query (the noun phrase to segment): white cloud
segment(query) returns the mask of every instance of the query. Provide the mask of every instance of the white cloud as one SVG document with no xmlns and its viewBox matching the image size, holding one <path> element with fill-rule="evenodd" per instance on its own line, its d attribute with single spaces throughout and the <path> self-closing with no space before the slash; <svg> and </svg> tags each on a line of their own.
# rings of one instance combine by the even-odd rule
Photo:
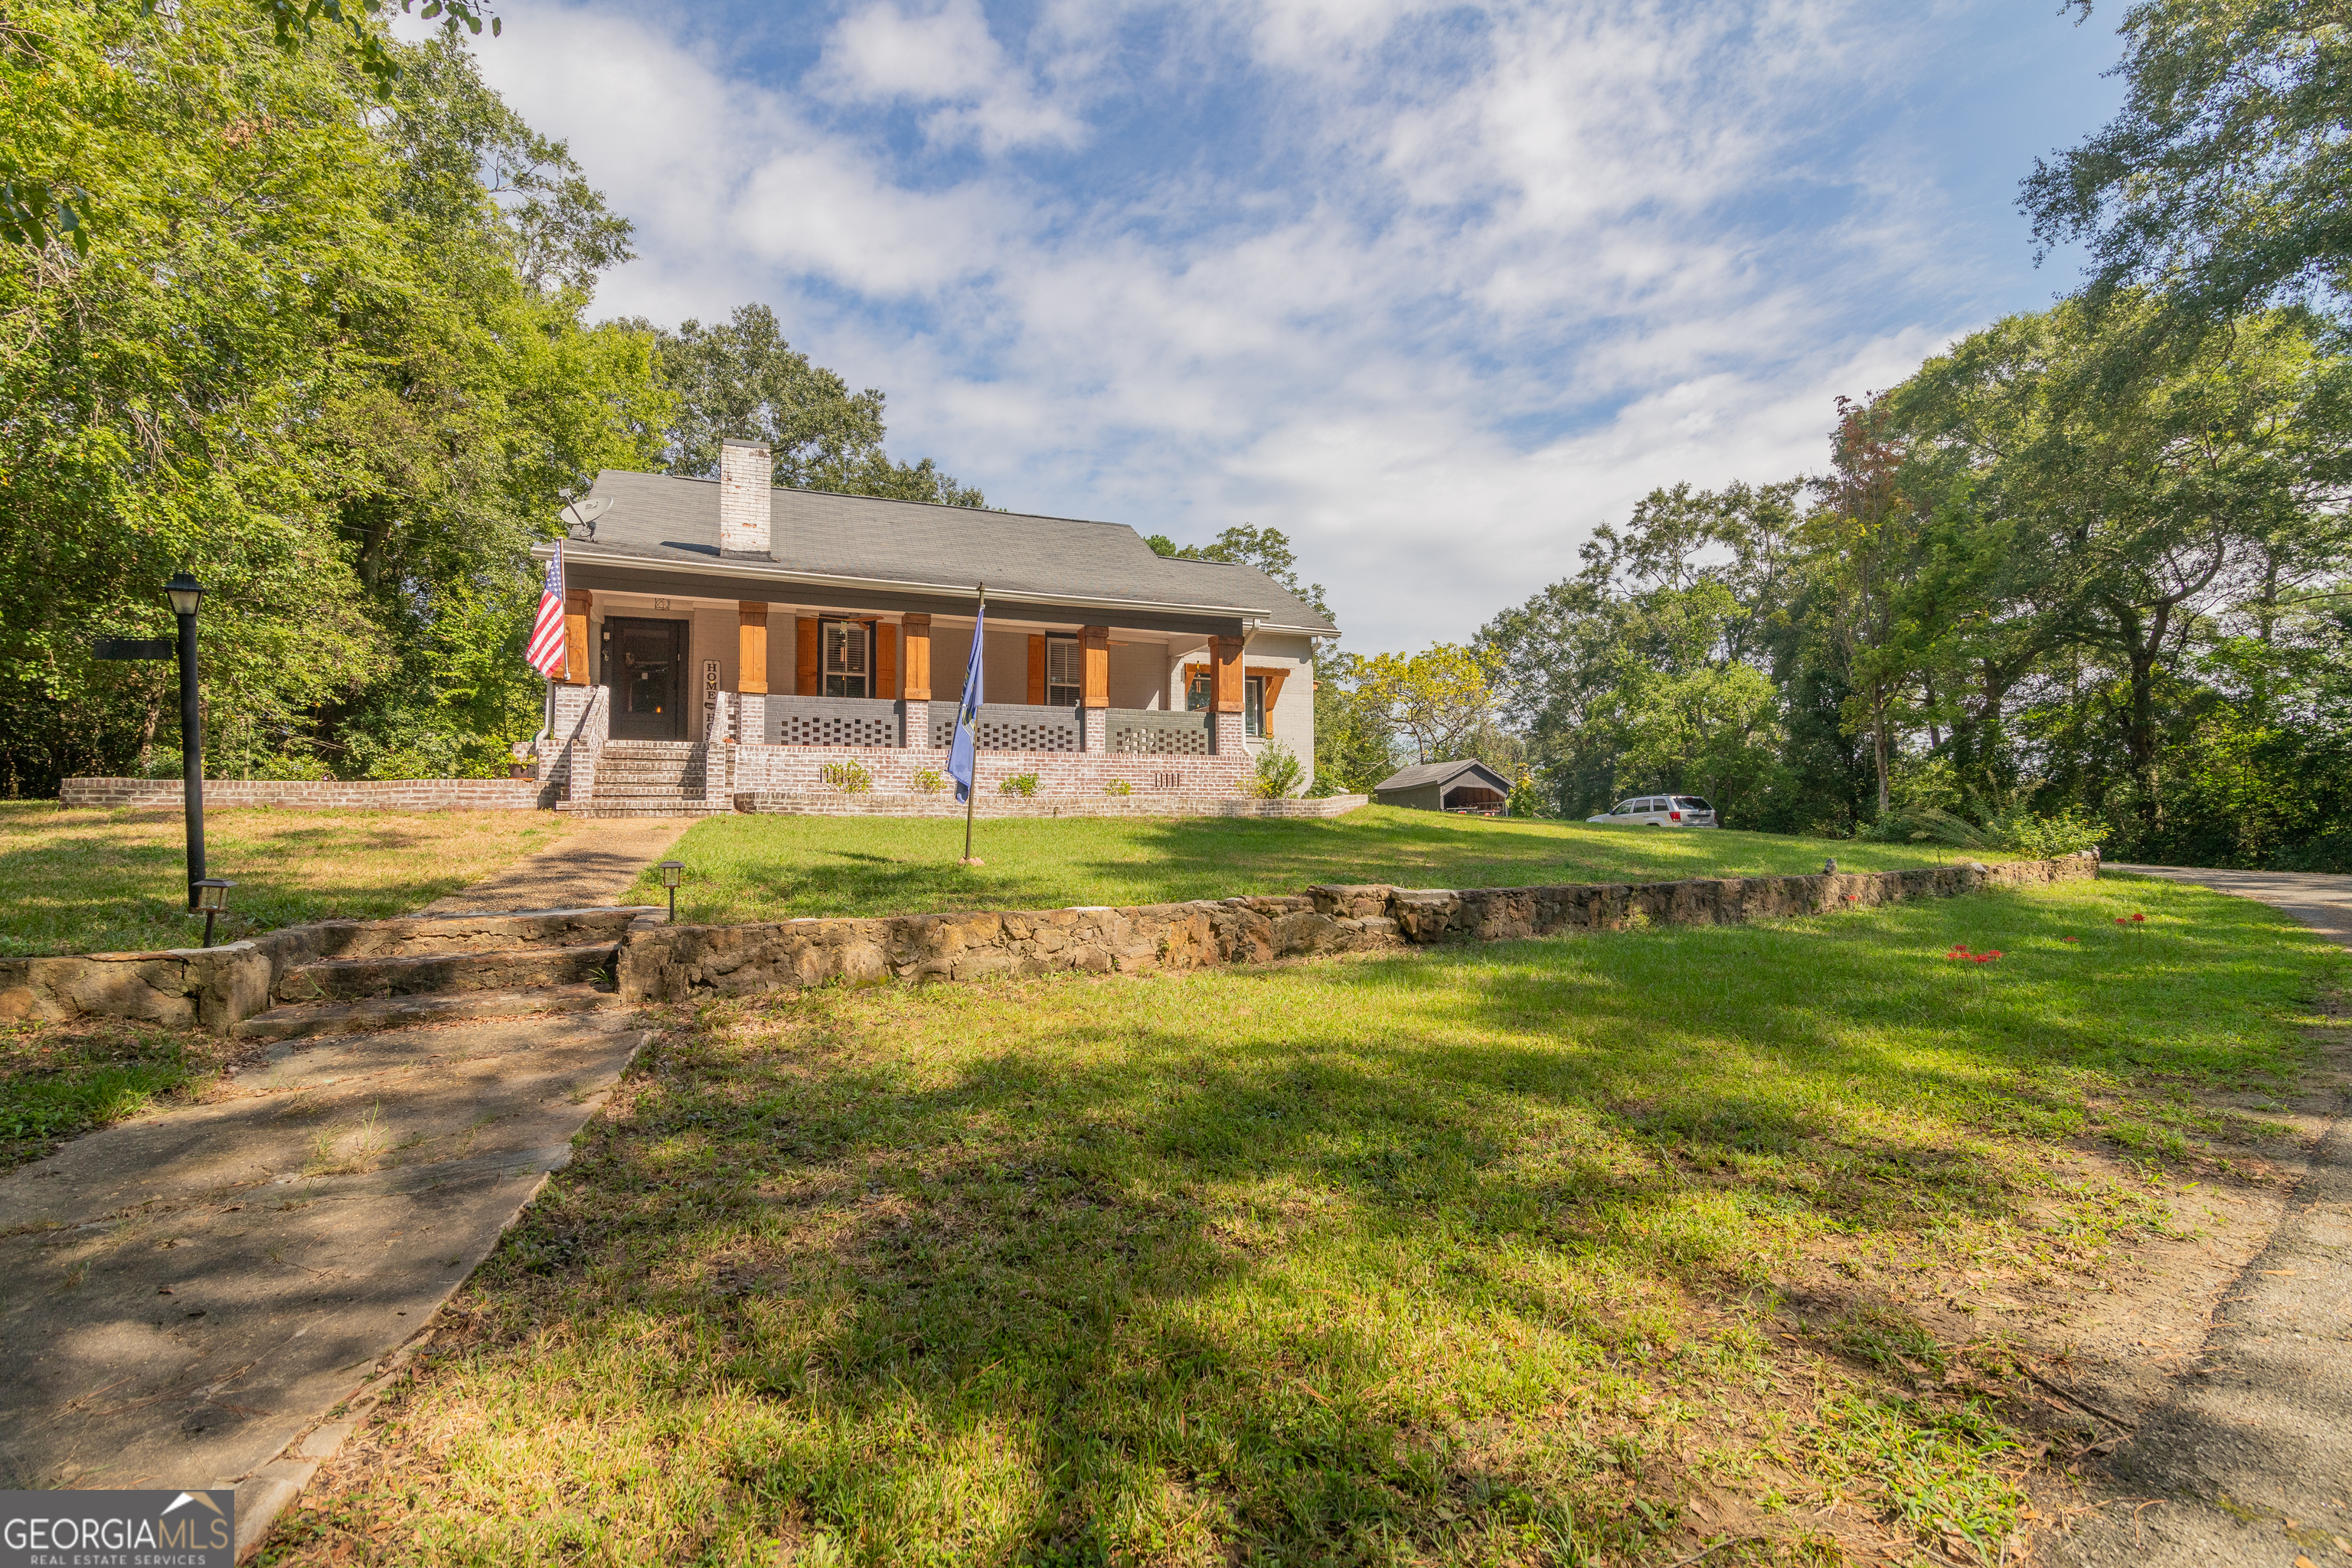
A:
<svg viewBox="0 0 2352 1568">
<path fill-rule="evenodd" d="M 819 91 L 844 101 L 908 101 L 925 106 L 925 131 L 934 142 L 951 142 L 971 137 L 988 153 L 1035 143 L 1076 145 L 1084 136 L 1082 121 L 1040 95 L 1026 76 L 1008 60 L 976 0 L 949 0 L 929 14 L 911 14 L 891 0 L 878 0 L 840 20 L 831 36 L 814 84 Z"/>
<path fill-rule="evenodd" d="M 1482 12 L 1343 0 L 1234 0 L 1222 10 L 1055 0 L 1020 37 L 966 0 L 925 8 L 879 0 L 842 16 L 804 76 L 761 76 L 656 15 L 519 0 L 483 68 L 536 126 L 570 139 L 593 181 L 638 223 L 641 258 L 606 281 L 602 308 L 672 321 L 765 299 L 819 360 L 890 393 L 893 450 L 930 456 L 1003 505 L 1119 520 L 1197 539 L 1244 519 L 1288 529 L 1361 647 L 1454 637 L 1575 566 L 1580 538 L 1658 483 L 1777 478 L 1820 462 L 1832 394 L 1890 384 L 1966 319 L 1932 282 L 1974 265 L 1938 250 L 1948 216 L 1918 169 L 1822 129 L 1826 117 L 1880 113 L 1934 18 L 1834 0 L 1497 4 Z M 1251 106 L 1245 125 L 1181 118 L 1198 93 Z M 877 126 L 875 110 L 914 114 L 925 142 L 909 153 Z M 1207 140 L 1188 158 L 1147 144 L 1167 122 Z"/>
</svg>

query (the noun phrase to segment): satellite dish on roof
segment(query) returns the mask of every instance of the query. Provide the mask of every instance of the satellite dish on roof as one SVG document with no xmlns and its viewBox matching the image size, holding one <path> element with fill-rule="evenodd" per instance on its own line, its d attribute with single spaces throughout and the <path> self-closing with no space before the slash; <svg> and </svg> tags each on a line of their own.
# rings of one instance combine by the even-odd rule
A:
<svg viewBox="0 0 2352 1568">
<path fill-rule="evenodd" d="M 614 504 L 611 497 L 585 498 L 568 504 L 562 510 L 562 515 L 571 538 L 576 540 L 593 539 L 595 523 Z"/>
</svg>

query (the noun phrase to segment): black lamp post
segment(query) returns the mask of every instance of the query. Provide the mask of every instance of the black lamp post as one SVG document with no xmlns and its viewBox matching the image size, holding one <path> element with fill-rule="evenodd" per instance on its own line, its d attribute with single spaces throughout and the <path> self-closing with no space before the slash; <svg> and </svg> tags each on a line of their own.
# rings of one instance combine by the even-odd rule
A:
<svg viewBox="0 0 2352 1568">
<path fill-rule="evenodd" d="M 206 878 L 203 817 L 202 735 L 197 656 L 196 616 L 205 588 L 184 571 L 175 574 L 164 587 L 178 625 L 178 667 L 181 704 L 188 909 L 199 909 L 199 884 Z"/>
<path fill-rule="evenodd" d="M 660 862 L 657 868 L 662 884 L 668 893 L 668 923 L 676 923 L 676 892 L 682 881 L 685 868 L 680 860 L 671 859 Z"/>
<path fill-rule="evenodd" d="M 227 891 L 237 884 L 231 880 L 205 878 L 194 884 L 198 904 L 206 916 L 203 945 L 208 949 L 213 944 L 214 924 L 216 915 L 226 910 Z"/>
</svg>

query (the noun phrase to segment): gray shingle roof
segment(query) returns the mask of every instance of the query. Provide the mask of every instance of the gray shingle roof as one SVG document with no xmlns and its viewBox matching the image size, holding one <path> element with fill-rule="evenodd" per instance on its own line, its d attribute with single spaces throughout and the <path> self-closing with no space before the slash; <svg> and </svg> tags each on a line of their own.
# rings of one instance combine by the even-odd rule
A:
<svg viewBox="0 0 2352 1568">
<path fill-rule="evenodd" d="M 1475 771 L 1485 773 L 1496 787 L 1506 792 L 1510 788 L 1509 782 L 1475 758 L 1417 764 L 1402 769 L 1375 786 L 1375 793 L 1421 788 L 1433 784 L 1449 784 L 1465 773 Z"/>
<path fill-rule="evenodd" d="M 922 586 L 987 584 L 992 592 L 1099 598 L 1242 613 L 1274 627 L 1328 633 L 1338 628 L 1254 566 L 1161 558 L 1128 525 L 779 488 L 772 492 L 771 555 L 787 571 Z M 719 489 L 716 481 L 616 470 L 600 471 L 589 499 L 609 498 L 612 504 L 595 522 L 593 549 L 658 562 L 711 563 L 719 560 Z"/>
</svg>

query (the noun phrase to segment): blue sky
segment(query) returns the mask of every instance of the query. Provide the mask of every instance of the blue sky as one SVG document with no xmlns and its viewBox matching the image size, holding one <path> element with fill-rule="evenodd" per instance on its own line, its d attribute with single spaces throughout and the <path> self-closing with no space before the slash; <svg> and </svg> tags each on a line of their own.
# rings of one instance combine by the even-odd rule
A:
<svg viewBox="0 0 2352 1568">
<path fill-rule="evenodd" d="M 709 319 L 755 298 L 820 362 L 887 393 L 893 455 L 931 457 L 1001 506 L 1118 521 L 1196 541 L 1241 521 L 1286 529 L 1360 651 L 1465 638 L 1489 616 L 1575 569 L 1577 542 L 1657 484 L 1777 479 L 1820 467 L 1833 395 L 1888 385 L 1953 337 L 2072 286 L 2072 258 L 2036 268 L 2013 195 L 2032 158 L 2095 129 L 2117 102 L 2114 4 L 2078 26 L 2052 0 L 1419 5 L 1405 0 L 1196 0 L 1192 4 L 859 0 L 825 7 L 518 1 L 478 48 L 486 76 L 541 131 L 569 139 L 593 181 L 638 226 L 639 258 L 606 279 L 598 313 Z"/>
</svg>

